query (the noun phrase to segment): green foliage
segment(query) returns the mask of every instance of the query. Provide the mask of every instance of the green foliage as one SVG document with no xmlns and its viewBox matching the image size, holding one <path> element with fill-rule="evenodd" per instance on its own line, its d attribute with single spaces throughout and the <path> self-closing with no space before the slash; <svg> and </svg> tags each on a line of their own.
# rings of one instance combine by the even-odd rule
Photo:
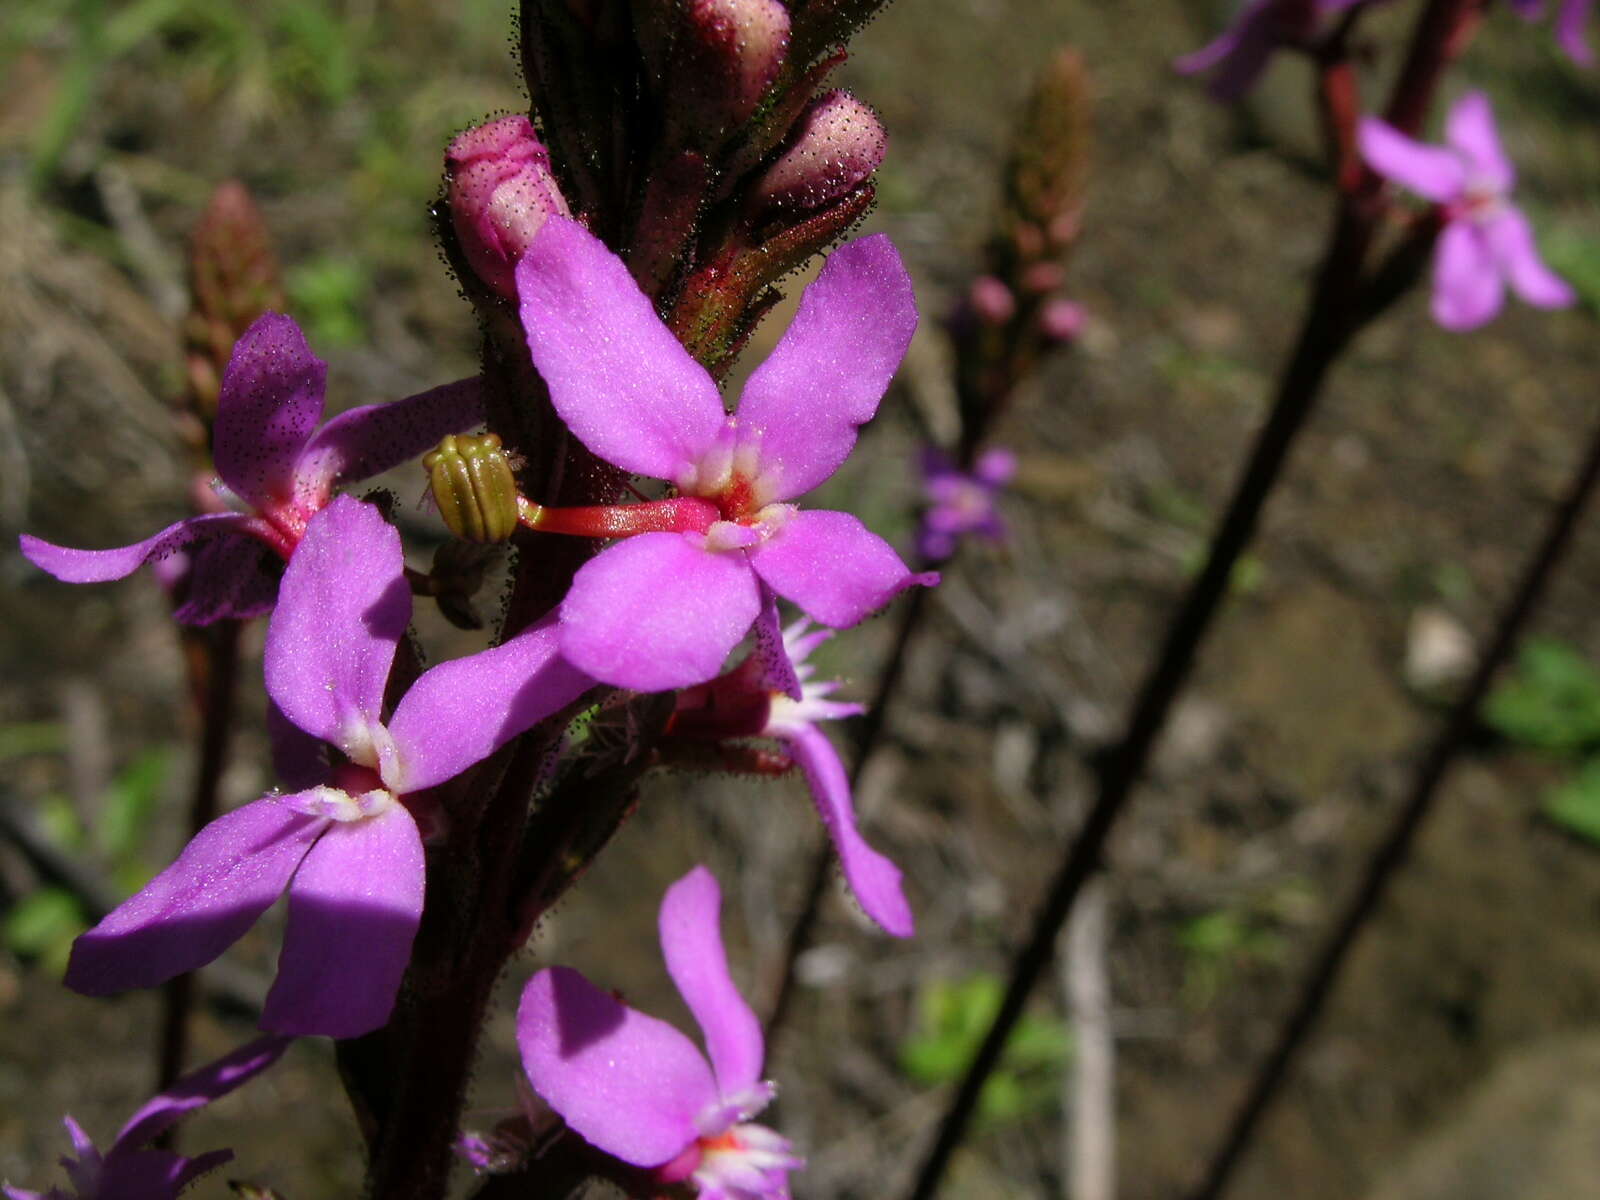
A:
<svg viewBox="0 0 1600 1200">
<path fill-rule="evenodd" d="M 1238 968 L 1278 961 L 1285 947 L 1285 941 L 1263 915 L 1244 909 L 1220 909 L 1194 918 L 1181 926 L 1177 934 L 1177 941 L 1185 956 L 1184 1000 L 1191 1008 L 1204 1008 L 1214 1000 L 1229 976 Z"/>
<path fill-rule="evenodd" d="M 1590 842 L 1600 844 L 1600 756 L 1587 761 L 1576 775 L 1564 783 L 1549 790 L 1542 801 L 1541 810 L 1548 819 L 1570 832 Z"/>
<path fill-rule="evenodd" d="M 1514 675 L 1491 694 L 1484 707 L 1484 718 L 1491 727 L 1513 741 L 1539 749 L 1560 752 L 1579 752 L 1600 746 L 1600 674 L 1581 653 L 1563 642 L 1548 638 L 1530 638 L 1521 650 Z"/>
<path fill-rule="evenodd" d="M 72 894 L 60 888 L 42 888 L 24 897 L 7 912 L 0 928 L 7 949 L 18 956 L 38 960 L 52 973 L 64 972 L 72 941 L 86 928 L 88 923 L 78 902 Z"/>
<path fill-rule="evenodd" d="M 313 345 L 330 346 L 346 346 L 359 343 L 365 338 L 366 331 L 361 312 L 367 277 L 360 263 L 345 257 L 325 256 L 312 259 L 290 270 L 285 279 L 293 308 L 308 328 L 308 338 Z"/>
<path fill-rule="evenodd" d="M 924 985 L 918 998 L 918 1029 L 899 1049 L 900 1066 L 907 1076 L 926 1087 L 957 1081 L 970 1062 L 1000 1006 L 1004 991 L 1003 981 L 992 975 L 979 973 L 958 981 L 932 980 Z M 979 1100 L 979 1119 L 991 1122 L 1010 1121 L 1051 1107 L 1057 1100 L 1059 1071 L 1071 1051 L 1071 1037 L 1061 1021 L 1026 1014 L 1018 1023 L 1003 1052 L 1000 1066 L 985 1085 Z"/>
<path fill-rule="evenodd" d="M 1540 239 L 1542 253 L 1553 270 L 1573 286 L 1583 302 L 1592 310 L 1600 311 L 1600 239 L 1569 225 L 1557 225 L 1546 232 Z"/>
</svg>

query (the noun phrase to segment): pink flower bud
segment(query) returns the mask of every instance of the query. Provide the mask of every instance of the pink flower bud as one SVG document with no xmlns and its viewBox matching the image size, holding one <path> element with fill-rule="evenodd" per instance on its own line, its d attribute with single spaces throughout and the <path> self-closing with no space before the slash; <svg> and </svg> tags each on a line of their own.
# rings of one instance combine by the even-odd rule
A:
<svg viewBox="0 0 1600 1200">
<path fill-rule="evenodd" d="M 1056 342 L 1067 342 L 1076 339 L 1081 333 L 1087 320 L 1087 313 L 1083 306 L 1073 301 L 1062 298 L 1056 298 L 1046 302 L 1039 314 L 1040 328 L 1046 337 Z"/>
<path fill-rule="evenodd" d="M 886 133 L 873 110 L 844 90 L 833 90 L 816 99 L 801 117 L 788 148 L 755 185 L 754 196 L 762 205 L 817 209 L 851 192 L 868 179 L 882 161 L 886 150 Z"/>
<path fill-rule="evenodd" d="M 1059 263 L 1046 260 L 1032 264 L 1024 271 L 1021 282 L 1025 289 L 1036 294 L 1042 294 L 1055 290 L 1065 282 L 1065 271 Z"/>
<path fill-rule="evenodd" d="M 678 88 L 694 102 L 689 107 L 699 119 L 721 129 L 741 123 L 751 116 L 781 68 L 788 48 L 790 21 L 788 11 L 779 0 L 690 0 L 681 46 L 683 72 L 689 75 Z"/>
<path fill-rule="evenodd" d="M 999 279 L 991 275 L 983 275 L 972 282 L 968 297 L 971 308 L 982 322 L 992 325 L 1002 325 L 1011 319 L 1016 309 L 1015 299 L 1010 289 Z"/>
<path fill-rule="evenodd" d="M 465 131 L 447 149 L 448 196 L 453 223 L 463 252 L 475 273 L 489 286 L 506 297 L 515 297 L 514 266 L 550 215 L 571 215 L 550 170 L 549 155 L 526 116 L 514 114 Z"/>
</svg>

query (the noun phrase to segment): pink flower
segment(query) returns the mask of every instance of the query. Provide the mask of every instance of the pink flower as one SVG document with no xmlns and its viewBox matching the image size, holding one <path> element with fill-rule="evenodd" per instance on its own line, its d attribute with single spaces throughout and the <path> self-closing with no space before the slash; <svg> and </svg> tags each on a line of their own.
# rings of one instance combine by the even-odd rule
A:
<svg viewBox="0 0 1600 1200">
<path fill-rule="evenodd" d="M 1442 206 L 1445 223 L 1434 262 L 1433 316 L 1442 327 L 1461 332 L 1488 322 L 1501 309 L 1506 282 L 1526 302 L 1540 308 L 1559 308 L 1574 304 L 1577 295 L 1539 258 L 1527 218 L 1509 199 L 1516 172 L 1502 148 L 1487 95 L 1475 90 L 1462 97 L 1448 113 L 1444 146 L 1419 143 L 1377 118 L 1363 117 L 1358 129 L 1359 152 L 1374 171 Z"/>
<path fill-rule="evenodd" d="M 757 649 L 736 668 L 713 681 L 680 693 L 669 734 L 702 742 L 765 736 L 782 742 L 805 776 L 819 815 L 838 854 L 844 878 L 866 915 L 891 935 L 904 938 L 914 934 L 914 918 L 901 886 L 902 874 L 895 864 L 868 844 L 858 830 L 848 772 L 829 738 L 818 723 L 860 715 L 865 709 L 859 704 L 829 699 L 840 685 L 837 680 L 813 681 L 814 666 L 807 661 L 813 650 L 834 635 L 828 630 L 811 630 L 808 619 L 795 622 L 778 634 L 775 604 L 758 621 Z"/>
<path fill-rule="evenodd" d="M 551 218 L 517 269 L 521 314 L 533 360 L 549 386 L 553 405 L 574 435 L 596 455 L 631 473 L 669 480 L 685 498 L 676 511 L 701 514 L 666 531 L 640 532 L 608 548 L 581 568 L 560 610 L 562 655 L 602 682 L 646 692 L 689 686 L 711 678 L 754 623 L 768 588 L 831 627 L 854 625 L 912 584 L 932 584 L 936 576 L 914 576 L 889 546 L 846 512 L 802 511 L 791 502 L 829 478 L 854 448 L 857 427 L 870 419 L 910 340 L 917 319 L 910 281 L 890 241 L 878 234 L 836 251 L 807 290 L 793 322 L 770 357 L 749 377 L 735 415 L 725 414 L 716 384 L 660 320 L 619 259 L 573 221 Z"/>
<path fill-rule="evenodd" d="M 929 447 L 922 455 L 923 491 L 930 505 L 924 513 L 918 535 L 918 551 L 926 560 L 939 562 L 953 555 L 961 537 L 973 533 L 995 542 L 1005 539 L 1007 529 L 996 504 L 1000 490 L 1016 475 L 1016 456 L 1005 448 L 992 448 L 979 457 L 971 472 L 964 472 L 939 450 Z"/>
<path fill-rule="evenodd" d="M 660 909 L 659 934 L 669 973 L 701 1029 L 709 1057 L 673 1026 L 634 1010 L 567 967 L 539 971 L 524 989 L 517 1015 L 517 1036 L 524 1068 L 535 1091 L 587 1142 L 627 1164 L 654 1169 L 660 1183 L 691 1182 L 705 1200 L 788 1200 L 787 1174 L 804 1166 L 783 1137 L 748 1120 L 771 1103 L 776 1087 L 761 1078 L 765 1046 L 759 1021 L 732 981 L 719 929 L 720 889 L 707 868 L 697 867 L 668 889 Z"/>
<path fill-rule="evenodd" d="M 264 1006 L 262 1027 L 280 1033 L 351 1038 L 387 1022 L 420 916 L 424 891 L 424 846 L 406 798 L 451 779 L 593 685 L 556 656 L 553 622 L 547 621 L 493 649 L 436 666 L 420 676 L 385 720 L 382 706 L 389 669 L 412 612 L 398 535 L 372 506 L 341 496 L 312 520 L 284 575 L 279 603 L 268 629 L 264 663 L 266 688 L 282 717 L 276 736 L 304 763 L 304 742 L 314 738 L 335 748 L 342 759 L 314 785 L 286 795 L 270 794 L 212 821 L 194 837 L 175 862 L 75 942 L 65 982 L 90 996 L 154 985 L 208 963 L 239 938 L 287 888 L 288 921 L 276 979 Z"/>
<path fill-rule="evenodd" d="M 1274 52 L 1283 47 L 1304 43 L 1314 35 L 1323 18 L 1365 0 L 1248 0 L 1230 26 L 1209 45 L 1175 60 L 1172 67 L 1182 74 L 1212 73 L 1208 90 L 1216 100 L 1226 103 L 1237 100 L 1254 86 Z"/>
<path fill-rule="evenodd" d="M 570 216 L 570 211 L 551 171 L 548 149 L 539 141 L 528 117 L 519 114 L 502 118 L 468 130 L 453 140 L 446 154 L 450 214 L 462 250 L 472 268 L 487 285 L 509 298 L 515 297 L 514 266 L 550 215 Z"/>
<path fill-rule="evenodd" d="M 236 343 L 221 388 L 214 433 L 214 462 L 226 494 L 244 510 L 189 517 L 136 544 L 109 550 L 80 550 L 57 546 L 26 534 L 20 538 L 22 553 L 37 566 L 67 583 L 119 580 L 144 565 L 186 548 L 193 559 L 188 592 L 175 615 L 184 624 L 205 624 L 223 618 L 251 618 L 272 609 L 280 561 L 289 559 L 312 517 L 330 502 L 335 487 L 380 473 L 421 454 L 447 433 L 464 431 L 483 421 L 478 378 L 445 385 L 403 400 L 351 409 L 317 429 L 323 410 L 327 365 L 312 354 L 298 325 L 288 316 L 267 312 Z"/>
<path fill-rule="evenodd" d="M 263 1037 L 182 1078 L 141 1107 L 119 1132 L 111 1147 L 103 1156 L 72 1117 L 63 1118 L 78 1158 L 61 1158 L 77 1200 L 173 1200 L 194 1180 L 234 1158 L 231 1150 L 222 1149 L 190 1158 L 165 1150 L 147 1148 L 149 1143 L 184 1116 L 233 1091 L 276 1062 L 290 1042 L 288 1038 Z M 6 1185 L 0 1189 L 9 1200 L 74 1200 L 70 1194 L 54 1187 L 42 1194 Z"/>
<path fill-rule="evenodd" d="M 1585 36 L 1585 29 L 1595 0 L 1562 0 L 1556 20 L 1557 40 L 1569 57 L 1579 65 L 1590 66 L 1595 62 L 1594 52 Z M 1510 0 L 1515 11 L 1526 19 L 1533 20 L 1543 15 L 1544 0 Z"/>
</svg>

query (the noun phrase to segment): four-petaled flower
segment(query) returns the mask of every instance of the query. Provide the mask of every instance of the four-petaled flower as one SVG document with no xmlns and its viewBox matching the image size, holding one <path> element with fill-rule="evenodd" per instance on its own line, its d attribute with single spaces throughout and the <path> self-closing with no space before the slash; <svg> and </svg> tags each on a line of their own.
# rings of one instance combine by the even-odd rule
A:
<svg viewBox="0 0 1600 1200">
<path fill-rule="evenodd" d="M 660 939 L 668 971 L 703 1033 L 710 1062 L 685 1035 L 666 1023 L 632 1009 L 569 968 L 542 969 L 526 984 L 517 1013 L 517 1037 L 524 1068 L 534 1089 L 584 1140 L 623 1162 L 653 1170 L 659 1183 L 690 1181 L 705 1200 L 787 1200 L 787 1173 L 804 1166 L 787 1141 L 769 1128 L 749 1123 L 775 1096 L 774 1084 L 761 1079 L 765 1046 L 758 1018 L 732 982 L 719 928 L 720 892 L 715 878 L 702 865 L 668 888 L 659 913 Z"/>
<path fill-rule="evenodd" d="M 1285 46 L 1301 44 L 1313 36 L 1324 17 L 1364 0 L 1249 0 L 1222 34 L 1202 48 L 1175 60 L 1172 67 L 1182 74 L 1213 72 L 1208 90 L 1215 99 L 1224 103 L 1236 101 L 1254 86 L 1274 52 Z"/>
<path fill-rule="evenodd" d="M 1562 48 L 1573 61 L 1584 66 L 1592 65 L 1595 60 L 1594 52 L 1585 35 L 1585 28 L 1593 8 L 1594 0 L 1561 0 L 1556 20 L 1557 39 Z M 1532 20 L 1542 16 L 1545 8 L 1544 0 L 1510 0 L 1514 10 L 1526 19 Z"/>
<path fill-rule="evenodd" d="M 991 448 L 979 456 L 971 471 L 963 471 L 944 452 L 930 446 L 924 450 L 921 462 L 924 495 L 929 503 L 918 530 L 918 551 L 927 561 L 940 562 L 952 556 L 961 537 L 974 533 L 996 543 L 1006 537 L 1006 526 L 996 504 L 1000 490 L 1014 477 L 1017 465 L 1015 454 L 1004 448 Z"/>
<path fill-rule="evenodd" d="M 290 1042 L 286 1037 L 268 1036 L 257 1040 L 184 1077 L 140 1108 L 120 1131 L 109 1150 L 102 1155 L 71 1115 L 63 1118 L 78 1158 L 61 1158 L 77 1200 L 173 1200 L 193 1181 L 233 1158 L 232 1150 L 222 1149 L 189 1158 L 168 1150 L 149 1148 L 149 1143 L 187 1114 L 231 1092 L 276 1062 Z M 73 1195 L 55 1187 L 42 1193 L 5 1185 L 0 1190 L 10 1200 L 74 1200 Z"/>
<path fill-rule="evenodd" d="M 1528 303 L 1541 308 L 1561 308 L 1575 302 L 1575 292 L 1546 266 L 1537 252 L 1528 220 L 1509 199 L 1516 172 L 1502 148 L 1487 95 L 1475 90 L 1463 96 L 1448 113 L 1443 147 L 1417 142 L 1378 118 L 1363 117 L 1358 130 L 1360 152 L 1372 170 L 1442 206 L 1444 224 L 1434 262 L 1433 316 L 1442 327 L 1459 331 L 1477 328 L 1494 317 L 1502 305 L 1506 282 Z"/>
<path fill-rule="evenodd" d="M 276 1032 L 351 1037 L 378 1027 L 388 1019 L 420 916 L 424 886 L 423 845 L 406 798 L 451 779 L 593 685 L 557 656 L 554 620 L 547 620 L 495 648 L 435 666 L 417 679 L 385 720 L 384 687 L 412 610 L 398 534 L 372 505 L 342 496 L 312 519 L 284 577 L 267 636 L 264 665 L 267 692 L 290 724 L 336 749 L 343 760 L 314 785 L 286 795 L 271 794 L 216 819 L 199 832 L 171 866 L 76 941 L 65 981 L 77 991 L 95 995 L 156 984 L 209 962 L 243 934 L 287 887 L 289 917 L 276 979 L 264 1006 L 262 1027 Z"/>
<path fill-rule="evenodd" d="M 716 383 L 663 324 L 620 260 L 577 223 L 552 216 L 516 268 L 521 314 L 531 353 L 563 421 L 591 452 L 628 472 L 667 480 L 708 515 L 697 527 L 639 533 L 608 548 L 581 568 L 560 610 L 562 655 L 603 682 L 646 692 L 682 687 L 710 680 L 755 621 L 768 588 L 830 627 L 854 625 L 908 586 L 937 578 L 913 575 L 887 544 L 846 512 L 800 511 L 790 502 L 831 477 L 856 443 L 857 427 L 871 418 L 909 343 L 917 318 L 910 280 L 891 242 L 878 234 L 837 250 L 805 293 L 792 324 L 768 359 L 750 375 L 735 415 L 725 414 Z"/>
<path fill-rule="evenodd" d="M 189 587 L 175 617 L 186 624 L 204 624 L 223 618 L 249 618 L 270 611 L 276 591 L 279 561 L 290 558 L 313 516 L 328 504 L 337 486 L 379 474 L 423 453 L 445 435 L 469 429 L 483 421 L 480 381 L 474 378 L 447 384 L 403 400 L 355 408 L 316 428 L 323 411 L 327 365 L 311 352 L 299 327 L 287 316 L 267 312 L 237 342 L 222 382 L 214 432 L 214 459 L 221 486 L 248 512 L 215 512 L 187 518 L 136 544 L 108 550 L 81 550 L 58 546 L 24 534 L 21 551 L 37 566 L 67 583 L 90 583 L 124 578 L 140 566 L 187 548 L 193 556 Z"/>
</svg>

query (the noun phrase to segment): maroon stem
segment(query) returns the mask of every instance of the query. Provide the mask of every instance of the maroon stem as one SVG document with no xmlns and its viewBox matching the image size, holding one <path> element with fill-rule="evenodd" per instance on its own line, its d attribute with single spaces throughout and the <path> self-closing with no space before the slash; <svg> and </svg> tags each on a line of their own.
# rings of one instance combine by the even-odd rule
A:
<svg viewBox="0 0 1600 1200">
<path fill-rule="evenodd" d="M 1372 856 L 1361 883 L 1304 980 L 1298 1000 L 1283 1025 L 1271 1052 L 1262 1064 L 1200 1186 L 1191 1195 L 1191 1200 L 1215 1200 L 1222 1195 L 1303 1045 L 1317 1023 L 1358 935 L 1375 913 L 1393 879 L 1405 864 L 1450 766 L 1475 728 L 1477 711 L 1495 675 L 1507 659 L 1571 541 L 1572 534 L 1600 479 L 1600 428 L 1596 427 L 1587 452 L 1502 615 L 1470 681 L 1456 700 L 1418 770 L 1409 793 L 1389 831 Z"/>
<path fill-rule="evenodd" d="M 1067 848 L 1026 942 L 1015 958 L 1003 1002 L 950 1103 L 910 1194 L 913 1200 L 929 1200 L 936 1193 L 952 1155 L 964 1137 L 985 1082 L 999 1064 L 1004 1046 L 1052 957 L 1055 943 L 1082 887 L 1098 867 L 1109 834 L 1129 802 L 1159 735 L 1225 596 L 1235 565 L 1252 539 L 1263 508 L 1311 411 L 1327 372 L 1362 323 L 1380 310 L 1364 293 L 1363 271 L 1382 212 L 1377 177 L 1367 170 L 1354 190 L 1341 195 L 1337 216 L 1297 345 L 1281 378 L 1274 404 L 1211 544 L 1204 568 L 1191 584 L 1167 630 L 1160 653 L 1133 704 L 1123 738 L 1100 766 L 1096 800 L 1077 836 Z M 1461 48 L 1461 34 L 1483 0 L 1430 0 L 1422 14 L 1389 111 L 1413 129 L 1421 122 L 1442 70 Z"/>
<path fill-rule="evenodd" d="M 236 710 L 238 668 L 242 622 L 225 619 L 207 627 L 184 629 L 182 640 L 191 687 L 202 725 L 188 823 L 188 834 L 191 838 L 216 817 L 219 806 L 219 792 Z M 192 972 L 172 978 L 163 988 L 161 1025 L 157 1061 L 157 1091 L 163 1091 L 182 1074 L 187 1054 L 189 1021 L 195 993 L 195 978 Z"/>
</svg>

